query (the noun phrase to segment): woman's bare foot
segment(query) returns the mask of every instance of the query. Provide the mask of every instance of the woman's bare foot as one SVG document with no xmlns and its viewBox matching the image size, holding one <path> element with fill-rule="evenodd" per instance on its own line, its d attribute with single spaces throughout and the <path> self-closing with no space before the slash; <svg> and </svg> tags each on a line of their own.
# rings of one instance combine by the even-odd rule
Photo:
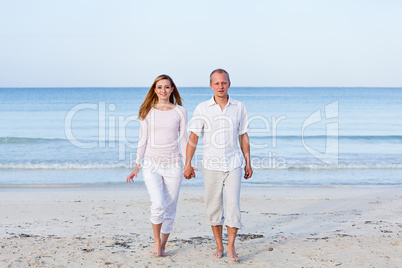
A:
<svg viewBox="0 0 402 268">
<path fill-rule="evenodd" d="M 153 256 L 160 256 L 160 248 L 159 243 L 155 242 L 154 243 L 154 247 L 152 253 Z"/>
<path fill-rule="evenodd" d="M 222 258 L 224 254 L 223 251 L 223 249 L 217 249 L 216 251 L 212 256 L 212 257 L 217 258 Z"/>
<path fill-rule="evenodd" d="M 161 247 L 160 250 L 160 255 L 161 257 L 165 257 L 168 256 L 165 252 L 165 247 Z"/>
<path fill-rule="evenodd" d="M 162 250 L 160 246 L 160 243 L 156 242 L 154 244 L 154 248 L 152 252 L 152 255 L 156 257 L 163 257 L 168 256 L 165 253 L 164 249 Z"/>
</svg>

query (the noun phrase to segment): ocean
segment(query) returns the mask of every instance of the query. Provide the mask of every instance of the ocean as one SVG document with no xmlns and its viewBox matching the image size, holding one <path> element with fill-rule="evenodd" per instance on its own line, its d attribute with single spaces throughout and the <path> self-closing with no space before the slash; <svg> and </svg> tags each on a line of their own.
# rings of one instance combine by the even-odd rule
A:
<svg viewBox="0 0 402 268">
<path fill-rule="evenodd" d="M 364 186 L 402 186 L 402 88 L 295 88 L 231 87 L 229 91 L 230 96 L 245 103 L 249 115 L 250 127 L 251 154 L 254 176 L 249 180 L 242 183 L 251 186 L 333 186 L 337 185 Z M 82 185 L 122 185 L 133 168 L 139 131 L 138 110 L 149 88 L 0 88 L 0 187 L 27 186 Z M 190 119 L 197 104 L 211 98 L 213 91 L 209 88 L 178 88 Z M 202 173 L 196 172 L 197 177 L 189 181 L 183 180 L 183 185 L 202 185 Z M 201 168 L 202 146 L 201 141 L 194 158 L 194 165 Z M 143 184 L 141 172 L 135 183 Z"/>
</svg>

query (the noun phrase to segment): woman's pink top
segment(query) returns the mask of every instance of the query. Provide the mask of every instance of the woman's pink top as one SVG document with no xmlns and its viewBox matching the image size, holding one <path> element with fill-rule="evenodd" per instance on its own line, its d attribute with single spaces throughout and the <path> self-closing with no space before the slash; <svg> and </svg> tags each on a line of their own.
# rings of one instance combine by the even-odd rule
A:
<svg viewBox="0 0 402 268">
<path fill-rule="evenodd" d="M 179 162 L 181 158 L 178 143 L 180 143 L 180 148 L 183 162 L 184 164 L 187 141 L 187 115 L 186 110 L 182 106 L 176 105 L 176 107 L 167 111 L 163 111 L 152 108 L 144 120 L 140 120 L 140 132 L 137 153 L 136 164 L 141 165 L 142 160 L 150 160 L 157 164 Z"/>
</svg>

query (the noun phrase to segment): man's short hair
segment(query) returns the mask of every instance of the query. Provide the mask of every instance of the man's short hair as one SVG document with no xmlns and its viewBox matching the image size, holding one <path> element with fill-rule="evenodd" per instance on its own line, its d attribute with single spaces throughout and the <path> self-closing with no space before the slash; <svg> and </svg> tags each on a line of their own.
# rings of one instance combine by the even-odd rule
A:
<svg viewBox="0 0 402 268">
<path fill-rule="evenodd" d="M 211 72 L 210 77 L 210 85 L 212 82 L 212 77 L 214 73 L 223 73 L 225 74 L 227 79 L 230 85 L 230 78 L 228 72 L 226 70 L 222 69 L 218 68 L 220 69 L 215 69 L 215 70 Z"/>
</svg>

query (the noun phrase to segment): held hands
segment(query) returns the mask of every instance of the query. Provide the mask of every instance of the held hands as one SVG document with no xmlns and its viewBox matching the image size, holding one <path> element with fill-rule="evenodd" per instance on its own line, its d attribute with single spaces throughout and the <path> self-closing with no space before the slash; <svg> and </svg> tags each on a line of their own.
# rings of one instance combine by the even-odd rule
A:
<svg viewBox="0 0 402 268">
<path fill-rule="evenodd" d="M 196 177 L 195 172 L 195 171 L 199 171 L 198 170 L 197 168 L 194 168 L 190 165 L 186 165 L 185 169 L 184 170 L 184 175 L 185 179 L 190 180 L 193 176 L 194 178 Z"/>
<path fill-rule="evenodd" d="M 137 178 L 137 174 L 138 176 L 140 166 L 137 163 L 134 170 L 128 177 L 127 176 L 126 183 L 131 183 L 135 181 L 133 179 L 134 177 Z"/>
<path fill-rule="evenodd" d="M 250 177 L 251 179 L 251 177 L 253 173 L 253 171 L 250 165 L 246 165 L 244 169 L 245 171 L 244 179 L 245 178 L 247 181 Z"/>
</svg>

